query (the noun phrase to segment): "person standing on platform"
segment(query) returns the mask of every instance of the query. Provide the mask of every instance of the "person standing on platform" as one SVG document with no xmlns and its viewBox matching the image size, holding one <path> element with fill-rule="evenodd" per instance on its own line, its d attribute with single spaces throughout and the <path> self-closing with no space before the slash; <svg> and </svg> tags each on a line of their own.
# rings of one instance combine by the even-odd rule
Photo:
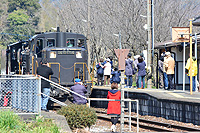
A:
<svg viewBox="0 0 200 133">
<path fill-rule="evenodd" d="M 110 56 L 107 58 L 110 59 L 111 68 L 111 72 L 113 68 L 113 60 L 112 62 L 113 58 L 114 57 Z M 103 65 L 105 65 L 107 63 L 106 59 L 102 64 Z"/>
<path fill-rule="evenodd" d="M 100 85 L 100 81 L 101 83 L 101 87 L 103 84 L 104 69 L 102 68 L 103 64 L 102 66 L 103 62 L 103 58 L 100 58 L 100 62 L 96 65 L 97 71 L 97 85 Z"/>
<path fill-rule="evenodd" d="M 160 89 L 164 89 L 164 82 L 163 77 L 164 79 L 163 68 L 164 57 L 162 53 L 158 62 L 159 76 L 159 87 Z"/>
<path fill-rule="evenodd" d="M 166 64 L 166 58 L 167 60 L 166 51 L 163 55 L 164 57 L 163 70 L 163 75 L 164 85 L 164 89 L 167 90 L 168 90 L 168 80 L 166 70 L 166 66 L 165 68 Z"/>
<path fill-rule="evenodd" d="M 112 77 L 110 81 L 112 85 L 113 81 L 114 82 L 118 84 L 120 83 L 121 79 L 120 78 L 121 74 L 118 70 L 118 68 L 115 68 L 114 71 L 111 72 Z"/>
<path fill-rule="evenodd" d="M 113 57 L 111 56 L 107 57 L 110 59 L 111 69 L 112 71 L 113 67 Z"/>
<path fill-rule="evenodd" d="M 140 58 L 139 56 L 138 61 L 140 63 L 137 64 L 138 70 L 138 80 L 139 88 L 138 89 L 144 89 L 145 87 L 145 80 L 146 72 L 145 68 L 146 64 L 141 56 Z M 143 83 L 143 87 L 141 88 L 142 84 L 141 86 L 141 81 Z"/>
<path fill-rule="evenodd" d="M 107 114 L 110 115 L 116 115 L 116 117 L 111 117 L 112 126 L 111 127 L 111 132 L 115 132 L 116 130 L 116 123 L 117 123 L 121 113 L 121 108 L 120 101 L 109 101 L 108 103 Z M 120 100 L 121 98 L 121 93 L 118 89 L 118 84 L 114 82 L 111 85 L 111 89 L 113 89 L 108 91 L 107 99 L 111 99 Z"/>
<path fill-rule="evenodd" d="M 105 62 L 104 66 L 102 66 L 104 69 L 104 85 L 107 85 L 105 84 L 109 85 L 110 83 L 111 67 L 110 60 L 108 57 L 106 60 L 106 64 Z"/>
<path fill-rule="evenodd" d="M 133 63 L 134 67 L 135 77 L 136 89 L 139 87 L 138 82 L 138 74 L 137 70 L 138 70 L 137 66 L 138 62 L 138 57 L 136 56 L 134 56 L 134 62 Z"/>
<path fill-rule="evenodd" d="M 48 112 L 47 107 L 47 105 L 49 98 L 48 96 L 50 96 L 50 83 L 47 81 L 43 79 L 41 81 L 41 92 L 46 95 L 41 95 L 41 109 Z M 45 58 L 46 59 L 42 59 L 41 64 L 42 65 L 38 67 L 36 72 L 37 74 L 38 75 L 43 76 L 45 78 L 49 79 L 49 76 L 52 75 L 53 75 L 53 71 L 49 66 L 47 59 Z"/>
<path fill-rule="evenodd" d="M 190 66 L 190 58 L 189 58 L 188 57 L 187 63 L 185 68 L 186 70 L 187 76 L 188 74 L 189 82 L 190 80 L 190 76 L 192 76 L 192 88 L 194 92 L 196 89 L 196 82 L 195 77 L 197 74 L 197 60 L 194 56 L 193 54 L 192 60 L 192 64 Z M 190 75 L 190 67 L 192 69 L 192 73 Z M 190 57 L 190 54 L 189 56 Z"/>
<path fill-rule="evenodd" d="M 127 78 L 127 86 L 126 87 L 132 88 L 132 75 L 134 74 L 133 65 L 133 60 L 131 58 L 132 54 L 130 52 L 127 57 L 129 58 L 125 60 L 125 74 Z"/>
<path fill-rule="evenodd" d="M 168 80 L 169 85 L 168 83 L 168 90 L 174 90 L 175 89 L 173 83 L 174 74 L 175 62 L 173 58 L 171 57 L 171 53 L 170 52 L 166 52 L 166 55 L 167 57 L 165 66 Z"/>
<path fill-rule="evenodd" d="M 76 78 L 75 81 L 75 85 L 71 87 L 71 90 L 85 97 L 86 92 L 87 94 L 87 88 L 86 90 L 85 86 L 82 85 L 81 79 Z M 73 98 L 73 103 L 80 105 L 81 104 L 86 104 L 87 102 L 87 100 L 75 94 L 72 94 Z"/>
</svg>

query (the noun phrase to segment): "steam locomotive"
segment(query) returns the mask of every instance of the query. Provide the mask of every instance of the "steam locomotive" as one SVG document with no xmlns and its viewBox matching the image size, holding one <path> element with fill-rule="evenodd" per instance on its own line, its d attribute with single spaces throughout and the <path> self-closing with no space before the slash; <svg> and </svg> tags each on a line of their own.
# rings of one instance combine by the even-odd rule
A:
<svg viewBox="0 0 200 133">
<path fill-rule="evenodd" d="M 6 52 L 2 52 L 1 74 L 36 74 L 36 70 L 40 63 L 43 58 L 47 58 L 51 68 L 53 69 L 54 74 L 50 78 L 51 80 L 60 84 L 64 86 L 70 86 L 74 84 L 75 78 L 80 78 L 83 82 L 91 84 L 89 80 L 90 78 L 89 73 L 89 69 L 87 68 L 88 58 L 88 53 L 87 49 L 86 38 L 84 35 L 70 32 L 60 32 L 59 27 L 58 27 L 56 32 L 52 32 L 38 33 L 32 37 L 28 40 L 16 42 L 7 46 Z"/>
</svg>

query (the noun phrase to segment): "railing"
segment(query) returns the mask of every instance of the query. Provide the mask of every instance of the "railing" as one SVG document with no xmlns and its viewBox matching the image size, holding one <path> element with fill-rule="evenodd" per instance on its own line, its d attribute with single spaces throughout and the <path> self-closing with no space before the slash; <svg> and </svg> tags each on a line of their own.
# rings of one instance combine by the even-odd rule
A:
<svg viewBox="0 0 200 133">
<path fill-rule="evenodd" d="M 124 99 L 125 102 L 129 102 L 128 107 L 128 109 L 129 115 L 127 115 L 123 116 L 129 118 L 129 131 L 131 131 L 131 117 L 134 117 L 132 116 L 131 115 L 131 102 L 136 102 L 137 106 L 137 117 L 136 115 L 137 119 L 137 133 L 139 132 L 139 101 L 138 100 Z M 88 103 L 90 108 L 90 105 L 91 101 L 122 101 L 120 100 L 111 99 L 101 98 L 88 98 Z M 110 117 L 109 114 L 108 117 Z M 120 121 L 122 121 L 121 118 Z"/>
<path fill-rule="evenodd" d="M 0 109 L 8 109 L 16 113 L 25 113 L 25 114 L 29 113 L 33 114 L 32 113 L 40 114 L 41 110 L 41 96 L 39 95 L 41 92 L 41 80 L 38 78 L 31 75 L 0 75 L 0 97 L 1 95 L 0 102 Z"/>
<path fill-rule="evenodd" d="M 59 78 L 59 85 L 60 83 L 60 69 L 61 71 L 60 67 L 61 67 L 60 63 L 56 62 L 50 62 L 50 64 L 49 62 L 50 68 L 52 64 L 57 65 L 59 65 L 59 75 L 58 80 Z M 51 74 L 50 76 L 50 81 L 51 79 Z"/>
</svg>

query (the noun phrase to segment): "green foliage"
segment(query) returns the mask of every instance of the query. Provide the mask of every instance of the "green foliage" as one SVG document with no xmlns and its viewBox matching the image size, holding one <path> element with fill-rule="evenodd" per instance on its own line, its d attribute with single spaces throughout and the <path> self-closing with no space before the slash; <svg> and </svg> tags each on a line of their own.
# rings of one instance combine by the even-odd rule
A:
<svg viewBox="0 0 200 133">
<path fill-rule="evenodd" d="M 39 119 L 34 123 L 30 124 L 28 127 L 29 127 L 29 132 L 30 130 L 31 129 L 33 133 L 59 133 L 59 128 L 54 124 L 53 123 L 51 119 L 47 119 L 41 120 L 43 119 Z"/>
<path fill-rule="evenodd" d="M 19 121 L 21 121 L 19 117 L 12 112 L 8 111 L 0 111 L 0 129 L 7 130 L 19 129 L 19 130 L 23 128 L 24 128 L 24 124 Z"/>
<path fill-rule="evenodd" d="M 96 120 L 97 120 L 97 116 L 94 110 L 90 108 L 85 105 L 82 105 L 72 104 L 66 107 L 62 107 L 58 112 L 58 114 L 64 115 L 66 117 L 66 121 L 67 120 L 70 127 L 71 128 L 73 129 L 76 128 L 90 127 L 91 125 L 95 124 Z"/>
<path fill-rule="evenodd" d="M 47 119 L 41 120 L 43 119 L 38 119 L 38 120 L 32 123 L 27 123 L 27 124 L 23 121 L 21 120 L 19 116 L 10 111 L 8 111 L 2 110 L 4 111 L 0 111 L 0 133 L 33 133 L 59 133 L 59 128 L 53 123 L 51 119 Z"/>
<path fill-rule="evenodd" d="M 1 21 L 0 19 L 0 24 L 2 24 L 1 32 L 6 33 L 10 33 L 13 35 L 4 34 L 0 35 L 1 38 L 0 45 L 4 45 L 5 46 L 12 43 L 16 42 L 20 40 L 26 40 L 30 37 L 24 37 L 29 35 L 30 36 L 34 35 L 36 30 L 39 28 L 38 25 L 40 21 L 40 8 L 39 0 L 1 0 L 2 2 L 0 6 L 1 7 L 0 12 L 0 16 L 2 19 Z M 3 4 L 4 2 L 4 6 Z"/>
<path fill-rule="evenodd" d="M 15 10 L 21 9 L 26 10 L 29 15 L 31 16 L 32 12 L 36 12 L 40 7 L 39 2 L 39 0 L 8 0 L 9 4 L 8 5 L 8 12 L 13 12 Z"/>
<path fill-rule="evenodd" d="M 18 10 L 16 11 L 15 9 L 15 11 L 9 14 L 7 19 L 9 22 L 9 26 L 23 25 L 23 24 L 27 23 L 27 22 L 29 18 L 29 16 L 25 14 L 27 13 L 23 10 Z"/>
</svg>

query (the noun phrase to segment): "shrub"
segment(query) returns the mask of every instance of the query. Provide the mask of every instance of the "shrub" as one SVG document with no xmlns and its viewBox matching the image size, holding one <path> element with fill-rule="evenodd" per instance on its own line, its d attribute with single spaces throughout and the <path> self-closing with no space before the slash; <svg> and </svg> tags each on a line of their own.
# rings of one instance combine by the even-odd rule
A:
<svg viewBox="0 0 200 133">
<path fill-rule="evenodd" d="M 65 116 L 69 126 L 73 129 L 76 128 L 90 127 L 91 125 L 95 124 L 96 120 L 97 120 L 97 116 L 94 110 L 90 108 L 85 105 L 70 104 L 69 106 L 63 107 L 58 111 L 58 114 L 64 115 Z"/>
</svg>

